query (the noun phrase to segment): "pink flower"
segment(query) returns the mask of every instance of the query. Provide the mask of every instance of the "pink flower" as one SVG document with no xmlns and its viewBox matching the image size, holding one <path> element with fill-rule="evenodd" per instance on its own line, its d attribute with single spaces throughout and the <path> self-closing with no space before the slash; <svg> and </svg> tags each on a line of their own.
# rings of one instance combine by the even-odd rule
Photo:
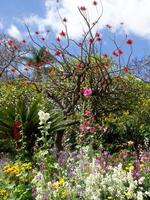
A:
<svg viewBox="0 0 150 200">
<path fill-rule="evenodd" d="M 91 111 L 87 110 L 84 112 L 84 116 L 91 116 L 92 115 Z"/>
<path fill-rule="evenodd" d="M 87 97 L 91 95 L 92 93 L 92 92 L 91 88 L 83 88 L 82 92 L 83 96 Z"/>
<path fill-rule="evenodd" d="M 89 131 L 91 132 L 89 133 L 94 133 L 95 131 L 95 127 L 90 127 Z"/>
<path fill-rule="evenodd" d="M 80 122 L 80 129 L 82 132 L 86 132 L 89 128 L 90 130 L 89 123 L 86 119 L 85 122 L 84 120 L 81 124 Z"/>
</svg>

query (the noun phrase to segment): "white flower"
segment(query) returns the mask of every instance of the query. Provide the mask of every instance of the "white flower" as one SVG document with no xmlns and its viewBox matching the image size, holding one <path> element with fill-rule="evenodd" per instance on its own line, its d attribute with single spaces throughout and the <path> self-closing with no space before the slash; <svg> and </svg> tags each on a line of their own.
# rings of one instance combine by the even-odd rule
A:
<svg viewBox="0 0 150 200">
<path fill-rule="evenodd" d="M 143 193 L 140 191 L 138 191 L 137 194 L 137 200 L 143 200 Z"/>
<path fill-rule="evenodd" d="M 45 124 L 50 117 L 50 114 L 48 113 L 46 113 L 40 110 L 38 113 L 39 117 L 40 123 L 39 122 L 40 125 Z"/>
</svg>

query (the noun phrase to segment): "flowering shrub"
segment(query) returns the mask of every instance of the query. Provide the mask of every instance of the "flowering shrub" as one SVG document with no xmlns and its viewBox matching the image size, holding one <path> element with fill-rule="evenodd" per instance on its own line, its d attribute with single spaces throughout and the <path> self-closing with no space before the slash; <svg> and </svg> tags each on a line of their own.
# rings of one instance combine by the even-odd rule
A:
<svg viewBox="0 0 150 200">
<path fill-rule="evenodd" d="M 70 199 L 74 200 L 79 199 L 91 200 L 106 199 L 127 200 L 125 199 L 140 200 L 146 200 L 150 198 L 150 193 L 148 183 L 149 180 L 144 173 L 148 170 L 149 161 L 142 161 L 145 157 L 147 153 L 144 153 L 141 160 L 142 164 L 138 164 L 135 156 L 131 157 L 132 161 L 126 161 L 119 163 L 121 160 L 120 155 L 113 157 L 107 152 L 100 153 L 100 156 L 97 152 L 96 157 L 91 147 L 88 146 L 75 151 L 74 153 L 61 152 L 58 159 L 58 163 L 56 163 L 55 173 L 50 177 L 46 172 L 47 170 L 51 171 L 51 168 L 44 168 L 40 171 L 36 171 L 32 183 L 34 190 L 34 195 L 35 199 L 55 199 L 64 199 L 68 200 Z M 140 175 L 138 176 L 136 175 L 140 169 Z"/>
</svg>

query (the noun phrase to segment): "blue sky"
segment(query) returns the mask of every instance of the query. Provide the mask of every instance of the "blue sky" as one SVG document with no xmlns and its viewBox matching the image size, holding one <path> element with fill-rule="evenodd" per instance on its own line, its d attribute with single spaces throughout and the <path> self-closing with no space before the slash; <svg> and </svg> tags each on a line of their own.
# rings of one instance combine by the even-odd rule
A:
<svg viewBox="0 0 150 200">
<path fill-rule="evenodd" d="M 0 15 L 0 24 L 1 32 L 11 33 L 9 34 L 12 36 L 20 37 L 24 38 L 25 32 L 25 28 L 22 21 L 27 21 L 30 27 L 33 31 L 40 30 L 38 31 L 43 32 L 48 28 L 52 29 L 54 33 L 58 34 L 61 29 L 62 31 L 62 23 L 58 22 L 59 18 L 55 8 L 56 6 L 60 8 L 61 15 L 67 17 L 70 21 L 70 25 L 68 22 L 69 31 L 70 35 L 75 39 L 79 39 L 80 32 L 80 28 L 78 25 L 81 19 L 77 17 L 77 5 L 84 5 L 88 8 L 92 9 L 92 0 L 61 0 L 59 6 L 56 0 L 1 0 Z M 107 23 L 113 25 L 113 31 L 116 31 L 120 29 L 119 22 L 125 22 L 125 30 L 128 34 L 129 38 L 133 39 L 134 43 L 133 47 L 134 49 L 133 57 L 142 57 L 149 54 L 150 46 L 150 14 L 149 16 L 150 0 L 103 0 L 102 1 L 104 7 L 103 16 L 101 24 L 98 28 L 103 34 L 105 39 L 106 33 L 104 30 L 104 28 Z M 112 44 L 106 39 L 106 48 L 110 53 L 113 48 Z M 92 10 L 91 17 L 93 21 L 96 11 L 95 10 Z M 122 38 L 122 34 L 119 33 L 118 38 Z M 101 11 L 100 7 L 99 14 Z M 135 15 L 136 11 L 138 13 Z M 100 1 L 98 0 L 98 4 Z"/>
</svg>

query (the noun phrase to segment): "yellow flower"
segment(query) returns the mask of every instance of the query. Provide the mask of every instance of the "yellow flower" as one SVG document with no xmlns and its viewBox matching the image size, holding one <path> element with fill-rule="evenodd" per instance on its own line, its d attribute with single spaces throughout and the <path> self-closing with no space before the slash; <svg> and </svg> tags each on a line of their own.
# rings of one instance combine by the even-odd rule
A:
<svg viewBox="0 0 150 200">
<path fill-rule="evenodd" d="M 112 196 L 108 196 L 107 198 L 108 200 L 112 200 L 113 199 Z"/>
<path fill-rule="evenodd" d="M 62 178 L 59 179 L 59 183 L 61 186 L 64 182 L 64 179 Z"/>
<path fill-rule="evenodd" d="M 128 198 L 126 199 L 131 198 L 131 192 L 127 191 L 129 192 L 124 192 L 124 195 Z"/>
<path fill-rule="evenodd" d="M 69 195 L 69 191 L 65 189 L 61 192 L 61 197 L 64 198 L 65 198 Z"/>
<path fill-rule="evenodd" d="M 134 166 L 130 166 L 129 169 L 129 171 L 133 171 L 134 170 Z"/>
<path fill-rule="evenodd" d="M 7 199 L 8 195 L 7 191 L 4 189 L 0 189 L 0 197 L 3 197 L 3 199 Z"/>
</svg>

